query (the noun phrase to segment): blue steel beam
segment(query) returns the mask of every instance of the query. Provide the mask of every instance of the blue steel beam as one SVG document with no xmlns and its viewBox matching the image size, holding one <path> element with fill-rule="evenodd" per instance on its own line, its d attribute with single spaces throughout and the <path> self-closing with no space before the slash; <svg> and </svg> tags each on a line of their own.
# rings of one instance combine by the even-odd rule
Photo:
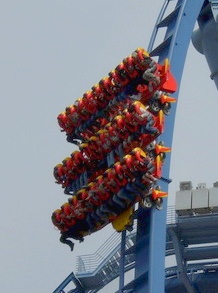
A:
<svg viewBox="0 0 218 293">
<path fill-rule="evenodd" d="M 125 271 L 125 252 L 126 236 L 126 230 L 124 230 L 123 232 L 122 230 L 121 241 L 121 251 L 120 266 L 120 270 L 119 287 L 120 293 L 122 293 L 122 288 L 124 287 L 124 283 L 125 279 L 124 281 Z"/>
<path fill-rule="evenodd" d="M 79 292 L 81 293 L 85 293 L 85 292 L 82 287 L 79 281 L 75 276 L 73 272 L 52 292 L 54 293 L 62 293 L 66 292 L 64 290 L 67 285 L 71 282 L 73 282 L 76 287 L 76 288 L 71 291 L 71 292 L 75 292 L 75 293 Z"/>
<path fill-rule="evenodd" d="M 218 284 L 218 270 L 217 265 L 212 265 L 211 269 L 208 265 L 207 269 L 206 267 L 205 263 L 199 263 L 199 266 L 197 271 L 195 267 L 189 266 L 189 267 L 187 272 L 191 279 L 193 284 L 197 291 L 197 292 L 206 293 L 213 293 L 217 292 Z M 167 274 L 168 278 L 166 281 L 166 286 L 165 288 L 167 293 L 184 293 L 184 287 L 182 283 L 178 278 L 178 273 L 175 268 L 174 274 L 172 270 L 172 274 Z"/>
<path fill-rule="evenodd" d="M 175 232 L 173 228 L 172 227 L 169 231 L 172 238 L 175 251 L 175 253 L 177 264 L 178 274 L 179 278 L 182 282 L 188 293 L 195 293 L 196 291 L 192 286 L 186 272 L 186 262 L 184 259 L 184 247 L 182 246 L 180 241 L 179 241 L 177 233 Z"/>
<path fill-rule="evenodd" d="M 187 52 L 194 26 L 205 0 L 178 0 L 174 10 L 165 19 L 163 18 L 170 1 L 165 1 L 157 21 L 148 50 L 151 56 L 158 56 L 158 63 L 162 63 L 167 57 L 170 62 L 171 70 L 179 85 L 181 81 L 183 71 Z M 141 209 L 141 214 L 138 220 L 138 224 L 137 241 L 143 240 L 136 250 L 135 283 L 136 285 L 135 293 L 152 293 L 156 292 L 160 293 L 164 293 L 165 271 L 165 251 L 167 202 L 165 198 L 162 211 L 153 210 L 148 212 Z M 170 114 L 166 120 L 165 127 L 166 131 L 161 135 L 160 140 L 163 140 L 166 146 L 172 147 L 172 141 L 175 117 L 176 113 L 176 105 L 173 105 Z M 154 48 L 154 44 L 159 28 L 164 26 L 166 24 L 166 33 L 162 43 L 158 47 Z M 170 164 L 171 155 L 167 155 L 163 170 L 163 178 L 169 178 Z M 168 190 L 168 183 L 162 180 L 161 188 L 166 191 Z M 148 281 L 145 279 L 138 284 L 136 280 L 148 275 Z M 178 98 L 179 88 L 174 97 Z"/>
</svg>

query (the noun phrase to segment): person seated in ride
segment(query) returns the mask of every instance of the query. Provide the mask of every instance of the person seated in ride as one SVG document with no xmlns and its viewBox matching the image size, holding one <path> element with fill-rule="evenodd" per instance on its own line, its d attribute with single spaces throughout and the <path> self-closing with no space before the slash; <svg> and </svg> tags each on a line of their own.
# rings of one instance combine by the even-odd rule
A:
<svg viewBox="0 0 218 293">
<path fill-rule="evenodd" d="M 100 175 L 96 178 L 95 182 L 97 186 L 99 198 L 100 198 L 102 204 L 106 201 L 112 196 L 112 191 L 111 193 L 109 189 L 108 191 L 106 180 L 105 182 L 105 178 L 102 173 L 101 175 Z"/>
<path fill-rule="evenodd" d="M 79 220 L 83 220 L 86 217 L 87 209 L 85 205 L 85 202 L 78 199 L 77 196 L 72 196 L 72 197 L 68 199 L 68 201 L 70 205 L 74 212 L 75 218 L 75 219 Z"/>
<path fill-rule="evenodd" d="M 99 206 L 102 204 L 102 200 L 100 196 L 100 191 L 99 193 L 98 185 L 96 181 L 92 182 L 91 182 L 87 184 L 88 191 L 88 195 L 86 201 L 90 202 L 94 207 Z"/>
<path fill-rule="evenodd" d="M 66 114 L 67 113 L 63 112 L 59 114 L 57 118 L 59 126 L 60 126 L 61 130 L 61 131 L 65 131 L 68 135 L 69 134 L 73 133 L 75 129 L 75 124 L 74 126 L 71 120 Z"/>
<path fill-rule="evenodd" d="M 142 76 L 142 81 L 137 88 L 137 89 L 142 95 L 142 100 L 147 100 L 147 97 L 145 96 L 149 96 L 150 93 L 154 92 L 160 83 L 160 77 L 157 73 L 157 64 L 153 59 L 150 64 L 148 69 L 145 70 Z"/>
<path fill-rule="evenodd" d="M 99 160 L 103 158 L 104 156 L 104 151 L 101 140 L 100 140 L 99 136 L 95 135 L 91 137 L 90 138 L 88 142 L 89 156 L 89 157 L 93 159 Z"/>
<path fill-rule="evenodd" d="M 119 86 L 114 84 L 111 77 L 109 76 L 106 77 L 102 78 L 99 82 L 99 84 L 100 88 L 108 94 L 111 98 L 111 99 L 119 92 L 120 92 Z"/>
<path fill-rule="evenodd" d="M 114 70 L 117 77 L 119 84 L 120 82 L 123 87 L 125 87 L 131 80 L 131 78 L 128 73 L 126 69 L 126 67 L 123 61 L 114 69 L 116 70 Z"/>
<path fill-rule="evenodd" d="M 65 167 L 66 172 L 66 176 L 68 180 L 73 180 L 77 178 L 78 176 L 78 171 L 76 170 L 74 162 L 71 157 L 67 157 L 62 161 L 63 167 L 64 169 Z"/>
<path fill-rule="evenodd" d="M 128 109 L 128 112 L 132 114 L 133 119 L 135 119 L 138 123 L 143 124 L 144 124 L 145 121 L 147 121 L 147 117 L 149 116 L 148 107 L 149 106 L 145 105 L 139 101 L 136 101 L 132 102 Z"/>
<path fill-rule="evenodd" d="M 68 184 L 68 182 L 67 169 L 62 165 L 64 164 L 58 164 L 54 167 L 53 174 L 57 184 L 61 184 L 63 188 L 64 187 Z"/>
<path fill-rule="evenodd" d="M 81 151 L 75 150 L 77 151 L 73 151 L 70 156 L 71 156 L 71 161 L 72 159 L 73 165 L 74 167 L 79 166 L 83 167 L 87 162 L 88 160 Z"/>
<path fill-rule="evenodd" d="M 123 111 L 123 115 L 125 120 L 125 127 L 129 133 L 133 133 L 137 132 L 139 128 L 139 125 L 138 120 L 137 122 L 135 118 L 134 120 L 134 114 L 130 113 L 127 108 Z"/>
<path fill-rule="evenodd" d="M 124 87 L 128 84 L 130 80 L 127 74 L 127 72 L 125 72 L 124 65 L 120 64 L 117 67 L 109 73 L 109 75 L 112 80 L 112 81 L 116 87 L 120 88 L 120 92 L 122 91 Z M 123 73 L 123 77 L 122 75 Z"/>
<path fill-rule="evenodd" d="M 138 148 L 133 149 L 130 153 L 133 157 L 134 165 L 135 170 L 138 171 L 143 172 L 147 170 L 151 162 L 151 160 L 149 156 L 140 148 L 136 147 Z"/>
<path fill-rule="evenodd" d="M 134 165 L 133 156 L 132 156 L 129 154 L 125 155 L 120 161 L 121 169 L 123 173 L 125 176 L 126 177 L 127 177 L 129 181 L 133 180 L 135 177 L 135 172 Z"/>
<path fill-rule="evenodd" d="M 134 67 L 139 71 L 144 71 L 150 67 L 151 67 L 152 61 L 153 61 L 150 57 L 147 51 L 146 51 L 142 48 L 138 48 L 132 53 L 132 57 L 134 60 Z"/>
<path fill-rule="evenodd" d="M 72 205 L 71 205 L 67 202 L 68 203 L 64 203 L 61 207 L 61 211 L 62 210 L 64 216 L 64 220 L 63 220 L 67 227 L 70 227 L 76 224 L 76 217 L 74 211 L 74 209 L 72 209 Z"/>
<path fill-rule="evenodd" d="M 75 194 L 78 199 L 78 200 L 85 201 L 87 199 L 88 195 L 88 189 L 86 188 L 82 188 L 75 193 L 77 194 Z"/>
<path fill-rule="evenodd" d="M 98 111 L 99 109 L 98 101 L 96 96 L 94 95 L 93 91 L 87 91 L 87 92 L 83 94 L 83 98 L 84 104 L 85 109 L 92 115 Z"/>
<path fill-rule="evenodd" d="M 127 176 L 126 176 L 124 171 L 123 168 L 122 164 L 120 162 L 116 162 L 113 167 L 114 170 L 116 174 L 116 179 L 121 187 L 125 186 L 131 179 Z"/>
<path fill-rule="evenodd" d="M 123 64 L 125 69 L 128 74 L 128 77 L 129 75 L 130 79 L 132 79 L 136 78 L 139 74 L 138 70 L 135 67 L 135 60 L 133 56 L 131 55 L 129 56 L 124 59 L 123 60 Z"/>
<path fill-rule="evenodd" d="M 68 228 L 65 224 L 63 218 L 63 213 L 61 209 L 56 209 L 52 214 L 51 218 L 54 225 L 56 227 L 62 232 L 67 231 L 68 229 Z"/>
<path fill-rule="evenodd" d="M 116 146 L 120 141 L 118 129 L 110 122 L 106 124 L 105 127 L 105 131 L 106 129 L 108 133 L 113 146 Z"/>
<path fill-rule="evenodd" d="M 74 104 L 75 105 L 71 105 L 67 107 L 66 106 L 65 112 L 67 116 L 71 122 L 74 127 L 78 126 L 81 122 L 81 121 L 78 111 L 78 107 Z"/>
<path fill-rule="evenodd" d="M 112 146 L 113 148 L 110 136 L 107 130 L 105 129 L 100 129 L 96 134 L 96 135 L 99 139 L 99 140 L 101 143 L 101 147 L 103 151 L 104 154 L 105 152 L 105 154 L 109 152 L 110 150 L 111 152 Z"/>
<path fill-rule="evenodd" d="M 99 84 L 95 84 L 92 88 L 92 92 L 97 99 L 97 104 L 98 110 L 102 110 L 100 109 L 105 108 L 110 100 L 113 99 L 114 96 L 109 95 Z"/>
<path fill-rule="evenodd" d="M 121 140 L 125 139 L 129 136 L 129 132 L 126 127 L 125 116 L 123 115 L 118 115 L 115 117 L 114 118 L 111 123 L 113 128 L 117 129 L 119 136 Z"/>
<path fill-rule="evenodd" d="M 123 182 L 119 181 L 116 171 L 113 167 L 108 169 L 103 173 L 104 182 L 106 187 L 106 188 L 109 192 L 113 194 L 118 192 L 122 186 L 121 183 Z"/>
<path fill-rule="evenodd" d="M 145 105 L 138 101 L 136 101 L 132 103 L 128 110 L 128 112 L 130 112 L 132 116 L 132 119 L 139 123 L 141 126 L 141 132 L 151 133 L 151 134 L 155 133 L 159 132 L 158 131 L 157 127 L 154 126 L 156 121 L 156 117 L 148 110 L 149 107 Z"/>
</svg>

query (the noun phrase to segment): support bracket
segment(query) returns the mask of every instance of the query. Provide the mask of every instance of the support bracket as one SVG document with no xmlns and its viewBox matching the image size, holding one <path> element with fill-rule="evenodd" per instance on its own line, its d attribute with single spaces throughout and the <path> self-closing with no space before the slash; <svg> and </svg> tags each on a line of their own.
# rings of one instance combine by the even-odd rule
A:
<svg viewBox="0 0 218 293">
<path fill-rule="evenodd" d="M 180 241 L 179 240 L 177 235 L 173 228 L 171 228 L 170 230 L 169 228 L 169 233 L 172 239 L 175 252 L 177 265 L 178 269 L 179 278 L 182 282 L 188 293 L 196 293 L 196 291 L 191 284 L 186 272 L 186 265 L 183 255 L 183 248 Z"/>
</svg>

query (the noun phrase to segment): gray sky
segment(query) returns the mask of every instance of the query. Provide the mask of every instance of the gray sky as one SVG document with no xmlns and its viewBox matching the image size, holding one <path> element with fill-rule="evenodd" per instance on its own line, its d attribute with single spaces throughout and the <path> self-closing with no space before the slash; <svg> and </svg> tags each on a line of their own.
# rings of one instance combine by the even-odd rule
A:
<svg viewBox="0 0 218 293">
<path fill-rule="evenodd" d="M 2 220 L 0 224 L 1 237 L 0 242 L 0 288 L 3 293 L 16 292 L 46 293 L 52 292 L 71 271 L 75 269 L 75 256 L 81 254 L 93 253 L 112 231 L 110 227 L 87 237 L 82 244 L 76 243 L 74 253 L 70 252 L 69 248 L 59 242 L 59 232 L 54 229 L 50 219 L 52 211 L 68 200 L 60 186 L 56 185 L 52 174 L 54 166 L 59 163 L 76 148 L 65 141 L 65 134 L 60 132 L 56 119 L 57 115 L 88 90 L 128 55 L 138 47 L 147 48 L 154 24 L 161 7 L 163 0 L 144 1 L 116 0 L 107 1 L 95 0 L 90 1 L 62 0 L 9 0 L 1 2 L 0 21 L 0 33 L 1 39 L 0 54 L 1 132 L 1 162 L 2 166 L 0 175 Z M 206 182 L 208 186 L 212 186 L 213 182 L 218 180 L 217 169 L 217 151 L 216 153 L 218 126 L 216 119 L 217 113 L 217 92 L 215 86 L 209 77 L 209 71 L 204 57 L 195 51 L 191 45 L 189 50 L 182 82 L 178 106 L 172 154 L 171 175 L 173 182 L 170 186 L 169 204 L 173 204 L 175 191 L 179 189 L 179 182 L 183 180 L 192 180 L 194 187 L 200 182 Z"/>
</svg>

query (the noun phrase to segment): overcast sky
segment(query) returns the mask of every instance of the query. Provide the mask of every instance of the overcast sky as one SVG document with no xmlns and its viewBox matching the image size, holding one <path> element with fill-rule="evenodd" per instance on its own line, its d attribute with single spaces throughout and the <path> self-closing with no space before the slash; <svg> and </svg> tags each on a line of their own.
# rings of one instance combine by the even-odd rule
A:
<svg viewBox="0 0 218 293">
<path fill-rule="evenodd" d="M 59 243 L 59 232 L 54 229 L 50 219 L 52 212 L 68 200 L 60 186 L 55 184 L 52 172 L 55 165 L 59 163 L 76 148 L 65 141 L 65 134 L 60 132 L 56 119 L 57 115 L 88 90 L 128 55 L 138 47 L 147 48 L 153 27 L 164 0 L 145 1 L 115 0 L 106 1 L 96 0 L 89 1 L 79 0 L 9 0 L 1 1 L 0 22 L 0 34 L 1 42 L 0 49 L 1 137 L 1 165 L 0 184 L 1 188 L 0 255 L 0 288 L 3 293 L 16 292 L 47 293 L 53 291 L 71 271 L 75 271 L 75 256 L 81 254 L 94 253 L 99 246 L 113 231 L 108 227 L 92 236 L 88 236 L 82 244 L 76 243 L 73 254 L 66 245 Z M 169 205 L 174 203 L 175 193 L 179 188 L 179 181 L 192 180 L 194 187 L 200 182 L 206 182 L 209 187 L 218 180 L 217 161 L 218 126 L 217 121 L 217 92 L 214 84 L 209 77 L 210 73 L 204 57 L 195 51 L 191 45 L 188 54 L 179 98 L 172 154 L 171 177 L 173 181 L 170 186 Z"/>
</svg>

